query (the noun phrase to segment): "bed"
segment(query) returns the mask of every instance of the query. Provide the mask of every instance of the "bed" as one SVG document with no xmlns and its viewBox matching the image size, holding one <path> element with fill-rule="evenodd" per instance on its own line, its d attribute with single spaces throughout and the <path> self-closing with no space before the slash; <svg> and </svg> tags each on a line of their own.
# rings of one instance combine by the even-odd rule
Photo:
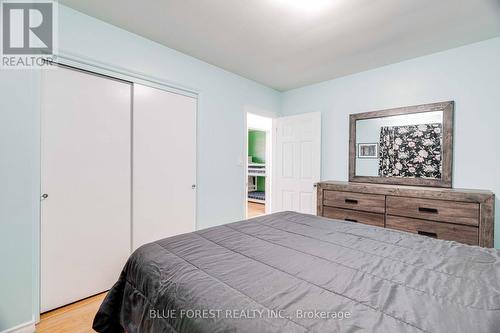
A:
<svg viewBox="0 0 500 333">
<path fill-rule="evenodd" d="M 248 199 L 252 199 L 260 203 L 265 203 L 265 192 L 263 191 L 252 191 L 248 192 Z"/>
<path fill-rule="evenodd" d="M 125 332 L 373 332 L 500 332 L 500 256 L 497 250 L 470 246 L 382 228 L 290 212 L 283 212 L 172 237 L 142 246 L 131 255 L 117 282 L 109 292 L 94 320 L 94 329 L 100 333 Z"/>
</svg>

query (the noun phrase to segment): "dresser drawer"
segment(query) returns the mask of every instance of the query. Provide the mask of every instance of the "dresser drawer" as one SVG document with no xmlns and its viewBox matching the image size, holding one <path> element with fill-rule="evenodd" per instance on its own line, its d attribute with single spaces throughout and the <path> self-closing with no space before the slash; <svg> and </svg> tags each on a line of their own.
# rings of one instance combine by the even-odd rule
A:
<svg viewBox="0 0 500 333">
<path fill-rule="evenodd" d="M 429 220 L 447 222 L 475 226 L 479 226 L 479 204 L 474 203 L 456 202 L 452 201 L 436 200 L 422 199 L 406 197 L 399 197 L 387 196 L 387 214 L 410 217 Z"/>
<path fill-rule="evenodd" d="M 328 218 L 348 221 L 377 226 L 384 227 L 385 216 L 382 214 L 357 211 L 338 208 L 328 207 L 324 207 L 323 216 Z"/>
<path fill-rule="evenodd" d="M 428 221 L 410 218 L 388 215 L 386 219 L 386 227 L 389 228 L 427 236 L 434 238 L 445 240 L 451 240 L 471 245 L 478 245 L 479 237 L 479 231 L 477 227 L 450 224 L 441 222 Z"/>
<path fill-rule="evenodd" d="M 323 193 L 323 204 L 326 206 L 359 210 L 364 211 L 378 213 L 385 213 L 385 196 L 383 195 L 356 193 L 336 191 L 325 190 Z"/>
</svg>

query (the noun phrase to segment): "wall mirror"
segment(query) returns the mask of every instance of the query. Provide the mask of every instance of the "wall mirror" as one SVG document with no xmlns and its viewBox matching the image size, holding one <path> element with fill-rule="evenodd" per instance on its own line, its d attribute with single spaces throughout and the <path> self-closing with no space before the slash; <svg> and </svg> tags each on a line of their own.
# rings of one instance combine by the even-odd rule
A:
<svg viewBox="0 0 500 333">
<path fill-rule="evenodd" d="M 444 187 L 452 187 L 453 121 L 454 101 L 407 107 L 356 114 L 350 115 L 349 181 L 356 182 L 409 185 Z"/>
</svg>

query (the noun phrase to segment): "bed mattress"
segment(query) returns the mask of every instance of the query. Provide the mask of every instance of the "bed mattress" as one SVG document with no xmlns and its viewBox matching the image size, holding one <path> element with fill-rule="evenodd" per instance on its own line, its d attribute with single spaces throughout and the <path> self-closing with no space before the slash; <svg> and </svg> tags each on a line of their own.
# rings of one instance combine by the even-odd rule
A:
<svg viewBox="0 0 500 333">
<path fill-rule="evenodd" d="M 94 320 L 94 329 L 101 333 L 116 332 L 335 332 L 500 332 L 500 259 L 498 250 L 470 246 L 387 229 L 289 212 L 283 212 L 176 236 L 142 246 L 131 255 L 114 287 L 109 292 Z"/>
</svg>

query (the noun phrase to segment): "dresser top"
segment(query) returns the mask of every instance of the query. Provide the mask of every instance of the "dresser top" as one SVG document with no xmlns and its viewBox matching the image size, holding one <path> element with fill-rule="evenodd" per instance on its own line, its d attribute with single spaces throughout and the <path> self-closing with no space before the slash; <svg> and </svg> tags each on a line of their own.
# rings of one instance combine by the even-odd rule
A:
<svg viewBox="0 0 500 333">
<path fill-rule="evenodd" d="M 323 181 L 318 183 L 318 187 L 325 189 L 340 191 L 376 194 L 402 196 L 436 199 L 457 201 L 470 202 L 476 202 L 480 203 L 494 199 L 494 193 L 490 191 L 486 190 L 460 189 L 452 189 L 428 187 L 396 185 L 374 184 L 339 181 Z"/>
</svg>

